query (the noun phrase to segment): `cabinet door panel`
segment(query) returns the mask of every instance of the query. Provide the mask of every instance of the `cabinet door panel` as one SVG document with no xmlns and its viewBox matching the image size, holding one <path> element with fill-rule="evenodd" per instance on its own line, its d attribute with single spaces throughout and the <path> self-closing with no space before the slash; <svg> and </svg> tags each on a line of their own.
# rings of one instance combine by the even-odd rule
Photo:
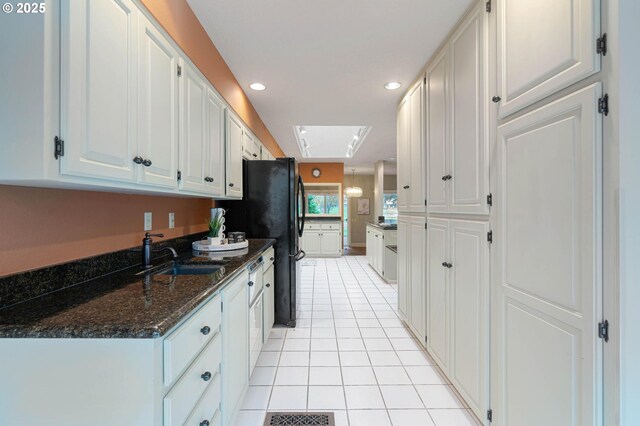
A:
<svg viewBox="0 0 640 426">
<path fill-rule="evenodd" d="M 427 174 L 427 193 L 428 211 L 433 212 L 446 212 L 448 208 L 448 181 L 442 179 L 449 171 L 448 163 L 449 159 L 448 146 L 448 99 L 448 54 L 446 50 L 435 61 L 431 68 L 427 72 L 427 98 L 427 157 L 428 161 Z"/>
<path fill-rule="evenodd" d="M 207 92 L 208 88 L 205 81 L 194 68 L 182 60 L 181 90 L 182 128 L 180 168 L 182 173 L 182 188 L 201 193 L 207 193 L 208 189 L 205 184 L 205 161 L 208 154 L 206 136 L 206 116 Z"/>
<path fill-rule="evenodd" d="M 601 199 L 602 187 L 602 116 L 597 111 L 597 99 L 601 96 L 602 86 L 598 83 L 564 97 L 500 126 L 497 131 L 498 157 L 496 218 L 494 232 L 492 279 L 495 293 L 492 340 L 492 382 L 496 383 L 494 412 L 504 425 L 537 425 L 551 422 L 564 425 L 598 425 L 602 408 L 596 390 L 602 388 L 602 340 L 597 337 L 596 326 L 602 317 Z"/>
<path fill-rule="evenodd" d="M 225 189 L 225 145 L 224 141 L 225 137 L 225 113 L 226 107 L 220 98 L 209 87 L 207 102 L 207 118 L 208 160 L 205 168 L 207 176 L 214 181 L 205 183 L 212 195 L 224 195 Z"/>
<path fill-rule="evenodd" d="M 449 221 L 440 219 L 428 219 L 427 228 L 427 271 L 428 275 L 427 290 L 427 349 L 444 372 L 448 374 L 449 368 L 449 316 L 450 312 L 449 301 L 449 269 L 443 266 L 443 262 L 449 263 Z"/>
<path fill-rule="evenodd" d="M 332 232 L 322 231 L 320 242 L 321 245 L 320 250 L 323 255 L 330 255 L 332 256 L 340 254 L 341 247 L 340 238 L 341 233 L 337 232 Z"/>
<path fill-rule="evenodd" d="M 80 0 L 63 3 L 62 59 L 62 129 L 65 142 L 65 154 L 61 159 L 61 174 L 110 179 L 135 182 L 138 166 L 132 160 L 137 154 L 136 134 L 137 64 L 138 13 L 135 4 L 129 0 L 115 1 L 111 0 L 99 1 Z"/>
<path fill-rule="evenodd" d="M 595 48 L 595 41 L 599 35 L 600 7 L 600 0 L 541 0 L 533 2 L 524 2 L 520 0 L 499 0 L 497 5 L 498 21 L 498 66 L 500 94 L 501 98 L 499 114 L 502 118 L 600 70 L 600 59 Z M 535 28 L 531 24 L 536 23 Z"/>
<path fill-rule="evenodd" d="M 178 53 L 157 29 L 147 19 L 140 15 L 139 28 L 139 64 L 138 135 L 138 155 L 151 161 L 151 166 L 141 166 L 140 180 L 144 183 L 171 188 L 178 188 L 177 173 L 178 166 L 178 81 L 177 70 L 179 58 Z"/>
<path fill-rule="evenodd" d="M 450 224 L 451 246 L 451 276 L 450 293 L 452 319 L 451 326 L 451 338 L 452 356 L 449 373 L 449 377 L 479 418 L 488 406 L 489 338 L 488 308 L 489 304 L 489 244 L 486 237 L 490 227 L 487 222 L 476 222 L 452 220 Z"/>
<path fill-rule="evenodd" d="M 424 152 L 423 139 L 424 89 L 423 83 L 421 80 L 413 89 L 410 93 L 409 140 L 409 161 L 410 169 L 409 210 L 413 212 L 425 212 L 424 177 Z"/>
<path fill-rule="evenodd" d="M 305 230 L 303 234 L 303 250 L 309 255 L 317 255 L 321 253 L 321 237 L 320 232 L 317 231 Z"/>
<path fill-rule="evenodd" d="M 223 341 L 223 360 L 222 367 L 223 389 L 223 411 L 225 419 L 224 424 L 230 424 L 230 420 L 240 406 L 242 398 L 248 385 L 249 357 L 249 327 L 248 284 L 248 274 L 245 272 L 226 288 L 223 293 L 223 321 L 222 325 Z"/>
<path fill-rule="evenodd" d="M 450 44 L 451 74 L 451 127 L 450 148 L 451 152 L 450 213 L 471 213 L 484 214 L 489 212 L 486 202 L 488 179 L 487 148 L 485 107 L 486 99 L 485 67 L 487 52 L 485 45 L 484 20 L 488 19 L 483 7 L 478 7 L 454 35 Z"/>
<path fill-rule="evenodd" d="M 243 144 L 243 125 L 237 116 L 229 110 L 227 110 L 226 143 L 226 193 L 228 197 L 241 198 L 243 193 L 242 148 Z"/>
<path fill-rule="evenodd" d="M 398 268 L 398 310 L 407 322 L 409 321 L 410 309 L 409 299 L 410 295 L 408 267 L 410 262 L 409 258 L 410 254 L 410 231 L 408 217 L 398 216 L 397 231 L 398 238 L 397 242 L 398 248 L 397 258 Z"/>
<path fill-rule="evenodd" d="M 410 168 L 410 157 L 409 125 L 409 115 L 410 105 L 409 98 L 407 95 L 403 100 L 398 111 L 397 120 L 397 188 L 398 196 L 397 207 L 399 212 L 406 212 L 409 208 L 409 201 L 410 195 L 409 191 L 411 183 Z"/>
<path fill-rule="evenodd" d="M 421 343 L 424 343 L 425 329 L 425 289 L 424 270 L 425 222 L 425 218 L 412 218 L 410 225 L 411 242 L 410 247 L 411 251 L 410 256 L 410 268 L 409 272 L 410 278 L 410 300 L 411 304 L 410 317 L 410 324 L 415 333 L 421 337 Z"/>
</svg>

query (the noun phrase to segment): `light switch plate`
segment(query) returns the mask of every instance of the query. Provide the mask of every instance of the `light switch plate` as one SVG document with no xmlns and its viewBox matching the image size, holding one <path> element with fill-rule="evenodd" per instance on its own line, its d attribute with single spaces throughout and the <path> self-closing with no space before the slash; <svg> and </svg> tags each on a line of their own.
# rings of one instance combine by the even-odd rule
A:
<svg viewBox="0 0 640 426">
<path fill-rule="evenodd" d="M 144 215 L 144 230 L 147 231 L 153 230 L 152 229 L 152 212 L 145 212 Z"/>
<path fill-rule="evenodd" d="M 171 229 L 175 228 L 175 215 L 172 211 L 170 214 L 169 212 L 169 229 Z"/>
</svg>

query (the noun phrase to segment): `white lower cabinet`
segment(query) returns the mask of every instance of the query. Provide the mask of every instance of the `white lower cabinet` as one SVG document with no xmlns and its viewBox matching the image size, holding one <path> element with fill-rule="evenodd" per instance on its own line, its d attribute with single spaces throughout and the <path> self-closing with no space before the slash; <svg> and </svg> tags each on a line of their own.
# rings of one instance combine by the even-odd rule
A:
<svg viewBox="0 0 640 426">
<path fill-rule="evenodd" d="M 366 228 L 366 254 L 369 265 L 373 267 L 377 273 L 388 281 L 395 281 L 397 274 L 395 270 L 397 268 L 394 262 L 389 262 L 387 245 L 396 245 L 397 241 L 397 230 L 393 229 L 384 229 L 380 227 L 369 224 Z"/>
<path fill-rule="evenodd" d="M 398 281 L 398 309 L 401 317 L 406 321 L 410 312 L 408 279 L 409 261 L 409 254 L 410 250 L 407 244 L 409 241 L 409 219 L 405 216 L 399 216 L 398 219 L 397 235 L 398 239 L 398 254 L 397 258 L 398 264 L 398 269 L 397 273 Z"/>
<path fill-rule="evenodd" d="M 237 279 L 223 291 L 223 317 L 222 321 L 223 343 L 223 365 L 222 369 L 223 387 L 223 395 L 222 404 L 224 425 L 230 425 L 239 408 L 248 387 L 249 375 L 249 324 L 248 275 L 245 271 L 241 277 Z"/>
<path fill-rule="evenodd" d="M 489 403 L 489 296 L 489 222 L 429 218 L 427 222 L 427 343 L 427 350 L 479 418 L 485 418 Z"/>
<path fill-rule="evenodd" d="M 339 257 L 342 253 L 342 235 L 340 222 L 335 223 L 331 222 L 308 222 L 305 226 L 301 239 L 300 244 L 307 256 L 312 257 L 316 256 L 321 257 Z"/>
<path fill-rule="evenodd" d="M 398 216 L 398 279 L 399 309 L 406 323 L 423 345 L 425 340 L 425 281 L 424 277 L 425 227 L 425 218 L 421 216 Z"/>
</svg>

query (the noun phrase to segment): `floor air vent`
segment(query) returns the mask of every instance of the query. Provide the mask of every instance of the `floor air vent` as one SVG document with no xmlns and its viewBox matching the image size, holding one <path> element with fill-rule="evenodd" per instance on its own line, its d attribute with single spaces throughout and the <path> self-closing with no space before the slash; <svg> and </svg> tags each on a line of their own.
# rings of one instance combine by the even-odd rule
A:
<svg viewBox="0 0 640 426">
<path fill-rule="evenodd" d="M 300 425 L 309 426 L 335 426 L 334 418 L 334 414 L 330 412 L 300 413 L 292 412 L 268 412 L 263 426 L 296 426 Z"/>
</svg>

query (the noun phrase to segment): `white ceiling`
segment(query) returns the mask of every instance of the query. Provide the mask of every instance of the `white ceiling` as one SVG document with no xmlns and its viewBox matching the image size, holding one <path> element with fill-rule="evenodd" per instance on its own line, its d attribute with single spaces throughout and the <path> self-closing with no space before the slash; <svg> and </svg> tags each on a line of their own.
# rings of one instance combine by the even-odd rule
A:
<svg viewBox="0 0 640 426">
<path fill-rule="evenodd" d="M 344 161 L 349 165 L 371 166 L 375 161 L 395 157 L 396 108 L 402 94 L 473 0 L 237 0 L 187 0 L 243 88 L 266 125 L 287 155 L 303 159 L 293 131 L 293 125 L 338 126 L 373 126 L 367 140 L 352 158 L 338 157 L 324 161 Z M 404 85 L 396 91 L 387 91 L 382 85 L 390 81 L 400 81 Z M 259 93 L 248 88 L 251 82 L 263 82 L 268 89 Z"/>
</svg>

